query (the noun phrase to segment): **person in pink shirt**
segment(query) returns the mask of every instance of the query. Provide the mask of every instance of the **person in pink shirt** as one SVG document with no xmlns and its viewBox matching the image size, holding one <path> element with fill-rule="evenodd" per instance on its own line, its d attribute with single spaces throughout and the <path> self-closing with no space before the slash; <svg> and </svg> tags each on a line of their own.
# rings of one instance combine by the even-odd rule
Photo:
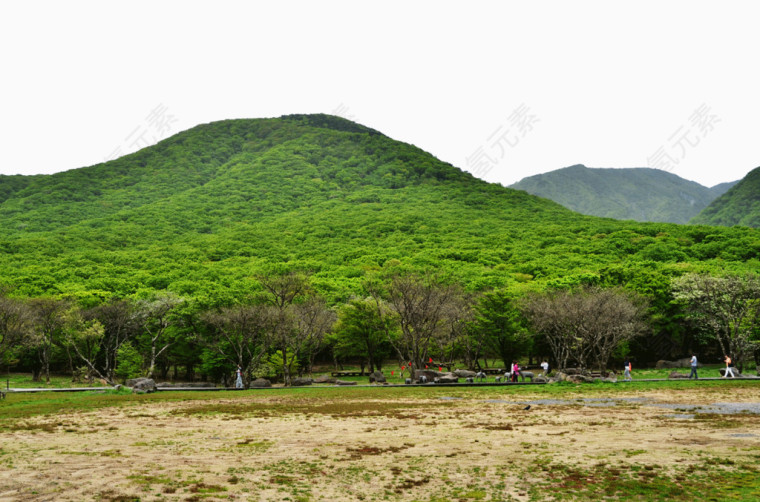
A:
<svg viewBox="0 0 760 502">
<path fill-rule="evenodd" d="M 517 382 L 519 377 L 520 369 L 518 364 L 517 361 L 513 361 L 512 368 L 511 377 L 511 381 L 513 382 Z"/>
</svg>

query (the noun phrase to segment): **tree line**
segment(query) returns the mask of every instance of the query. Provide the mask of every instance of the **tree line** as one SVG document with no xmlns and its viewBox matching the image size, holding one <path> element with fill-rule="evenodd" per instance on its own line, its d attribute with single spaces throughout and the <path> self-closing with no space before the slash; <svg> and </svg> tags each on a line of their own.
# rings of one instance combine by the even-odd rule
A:
<svg viewBox="0 0 760 502">
<path fill-rule="evenodd" d="M 51 370 L 68 373 L 79 379 L 99 378 L 111 384 L 130 377 L 205 379 L 229 385 L 234 369 L 241 367 L 246 387 L 256 376 L 277 377 L 289 385 L 294 377 L 311 374 L 316 362 L 349 363 L 370 371 L 381 370 L 389 360 L 413 371 L 429 365 L 478 369 L 497 359 L 507 368 L 514 359 L 549 357 L 554 367 L 606 370 L 611 361 L 627 357 L 635 340 L 655 340 L 652 327 L 657 314 L 640 294 L 618 287 L 580 286 L 551 288 L 540 292 L 490 291 L 478 293 L 467 292 L 460 284 L 447 282 L 434 274 L 393 274 L 364 281 L 362 295 L 332 306 L 316 291 L 307 273 L 291 272 L 257 277 L 259 288 L 251 296 L 214 306 L 165 291 L 143 298 L 112 298 L 95 305 L 84 305 L 70 299 L 50 297 L 17 298 L 10 287 L 0 287 L 0 361 L 6 366 L 32 371 L 35 380 L 49 381 Z M 677 321 L 696 334 L 692 339 L 710 353 L 730 354 L 741 367 L 751 357 L 757 358 L 760 333 L 760 279 L 756 276 L 688 274 L 672 280 L 671 293 Z"/>
</svg>

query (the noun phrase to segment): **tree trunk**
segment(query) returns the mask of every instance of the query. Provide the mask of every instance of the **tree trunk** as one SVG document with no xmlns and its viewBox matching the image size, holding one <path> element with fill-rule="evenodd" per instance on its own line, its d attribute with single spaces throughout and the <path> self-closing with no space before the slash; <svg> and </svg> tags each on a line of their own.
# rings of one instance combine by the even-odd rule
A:
<svg viewBox="0 0 760 502">
<path fill-rule="evenodd" d="M 287 349 L 283 347 L 281 353 L 282 351 L 283 369 L 283 377 L 285 386 L 291 386 L 290 370 L 287 363 Z"/>
<path fill-rule="evenodd" d="M 69 367 L 69 371 L 73 378 L 74 374 L 74 370 L 75 371 L 73 363 L 73 358 L 71 354 L 70 349 L 67 345 L 66 348 L 66 352 L 68 360 Z"/>
</svg>

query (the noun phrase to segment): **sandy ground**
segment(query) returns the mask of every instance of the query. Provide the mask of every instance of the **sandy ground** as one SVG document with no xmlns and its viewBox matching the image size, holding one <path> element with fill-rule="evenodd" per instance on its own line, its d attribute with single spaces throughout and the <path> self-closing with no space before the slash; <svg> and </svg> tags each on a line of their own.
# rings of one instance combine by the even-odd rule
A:
<svg viewBox="0 0 760 502">
<path fill-rule="evenodd" d="M 702 415 L 688 405 L 760 403 L 760 386 L 727 392 L 722 389 L 617 393 L 608 400 L 596 395 L 589 401 L 572 397 L 553 402 L 530 392 L 501 396 L 495 391 L 486 396 L 437 389 L 425 398 L 388 390 L 371 393 L 347 391 L 333 398 L 310 399 L 308 391 L 293 397 L 275 391 L 235 393 L 201 401 L 132 403 L 85 413 L 66 413 L 18 421 L 0 435 L 0 501 L 24 501 L 231 500 L 349 501 L 358 500 L 552 500 L 552 488 L 567 490 L 585 474 L 566 475 L 565 467 L 583 470 L 601 466 L 614 472 L 635 468 L 674 475 L 711 458 L 755 459 L 760 443 L 760 416 L 752 412 Z"/>
</svg>

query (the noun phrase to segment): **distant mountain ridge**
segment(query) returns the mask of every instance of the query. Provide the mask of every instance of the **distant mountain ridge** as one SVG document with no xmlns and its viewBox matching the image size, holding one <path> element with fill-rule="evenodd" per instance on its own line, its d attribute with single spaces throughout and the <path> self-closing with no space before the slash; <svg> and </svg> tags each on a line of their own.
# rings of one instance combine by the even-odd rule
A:
<svg viewBox="0 0 760 502">
<path fill-rule="evenodd" d="M 686 223 L 737 182 L 723 183 L 710 188 L 662 170 L 647 168 L 589 168 L 580 164 L 525 178 L 509 187 L 552 200 L 570 209 L 583 214 L 625 220 L 680 223 Z"/>
<path fill-rule="evenodd" d="M 760 166 L 747 174 L 744 178 L 715 200 L 689 222 L 699 224 L 730 226 L 737 225 L 760 228 Z"/>
</svg>

